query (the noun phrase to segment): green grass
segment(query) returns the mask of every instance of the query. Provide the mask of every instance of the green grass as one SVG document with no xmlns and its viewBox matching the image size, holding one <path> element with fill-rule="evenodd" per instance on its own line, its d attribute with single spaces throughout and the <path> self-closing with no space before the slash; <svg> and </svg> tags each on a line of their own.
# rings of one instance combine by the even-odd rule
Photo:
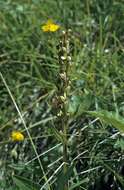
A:
<svg viewBox="0 0 124 190">
<path fill-rule="evenodd" d="M 0 190 L 48 190 L 64 190 L 63 184 L 68 181 L 68 190 L 103 190 L 124 190 L 124 165 L 123 159 L 124 143 L 123 136 L 119 133 L 114 124 L 108 118 L 111 111 L 116 115 L 111 118 L 114 123 L 119 113 L 122 119 L 124 115 L 124 66 L 123 62 L 124 54 L 123 37 L 124 25 L 124 4 L 123 0 L 110 0 L 106 1 L 100 0 L 67 0 L 24 0 L 20 1 L 14 0 L 0 0 L 0 21 L 1 25 L 0 34 L 0 74 L 0 109 Z M 59 72 L 58 50 L 57 49 L 61 36 L 61 31 L 69 28 L 72 30 L 71 41 L 71 47 L 72 65 L 69 75 L 71 82 L 71 91 L 69 95 L 69 110 L 70 114 L 68 136 L 68 159 L 69 165 L 67 174 L 63 176 L 63 155 L 61 137 L 61 126 L 52 106 L 52 101 L 57 91 L 57 79 Z M 49 18 L 61 26 L 61 30 L 54 33 L 44 33 L 41 29 L 41 25 L 45 23 Z M 26 138 L 23 142 L 16 143 L 10 140 L 10 135 L 13 130 L 19 130 L 23 132 Z M 99 119 L 100 110 L 106 110 L 108 114 L 103 120 Z M 97 115 L 95 117 L 91 115 L 86 111 L 96 111 Z M 122 120 L 122 127 L 123 129 L 123 118 Z"/>
</svg>

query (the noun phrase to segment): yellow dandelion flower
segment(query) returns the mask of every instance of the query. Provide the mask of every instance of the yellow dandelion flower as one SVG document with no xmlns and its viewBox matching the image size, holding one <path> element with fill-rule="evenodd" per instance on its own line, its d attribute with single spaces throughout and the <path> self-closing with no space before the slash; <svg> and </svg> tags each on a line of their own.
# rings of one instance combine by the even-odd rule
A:
<svg viewBox="0 0 124 190">
<path fill-rule="evenodd" d="M 11 139 L 14 141 L 23 141 L 24 140 L 24 136 L 21 132 L 17 131 L 13 131 L 11 135 Z"/>
<path fill-rule="evenodd" d="M 53 32 L 57 31 L 60 27 L 60 26 L 56 24 L 50 19 L 46 22 L 47 23 L 40 28 L 45 32 Z"/>
</svg>

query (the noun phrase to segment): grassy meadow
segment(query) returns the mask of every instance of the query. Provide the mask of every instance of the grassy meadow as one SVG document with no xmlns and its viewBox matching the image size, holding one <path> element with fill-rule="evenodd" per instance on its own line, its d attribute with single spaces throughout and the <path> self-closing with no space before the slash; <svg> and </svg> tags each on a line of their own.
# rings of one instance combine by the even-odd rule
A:
<svg viewBox="0 0 124 190">
<path fill-rule="evenodd" d="M 14 0 L 0 0 L 0 108 L 0 190 L 124 190 L 124 0 Z M 44 31 L 42 27 L 48 24 L 50 18 L 53 23 L 48 27 L 48 31 Z M 50 31 L 57 26 L 56 31 Z"/>
</svg>

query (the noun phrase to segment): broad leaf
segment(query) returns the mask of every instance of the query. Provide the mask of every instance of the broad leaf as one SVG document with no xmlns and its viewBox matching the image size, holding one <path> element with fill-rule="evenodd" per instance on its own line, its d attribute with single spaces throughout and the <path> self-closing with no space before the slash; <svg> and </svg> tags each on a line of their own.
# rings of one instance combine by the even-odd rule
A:
<svg viewBox="0 0 124 190">
<path fill-rule="evenodd" d="M 73 95 L 69 101 L 68 106 L 68 113 L 73 116 L 79 116 L 87 110 L 88 110 L 90 106 L 92 103 L 92 96 L 90 94 L 86 94 L 82 96 L 77 95 Z"/>
<path fill-rule="evenodd" d="M 124 132 L 124 118 L 113 112 L 103 111 L 88 111 L 87 113 L 93 116 L 98 117 L 102 120 L 106 122 L 107 123 L 112 125 L 120 131 L 120 132 Z"/>
<path fill-rule="evenodd" d="M 73 170 L 74 165 L 73 165 L 69 167 L 65 175 L 62 171 L 58 176 L 57 183 L 57 185 L 56 190 L 60 189 L 58 190 L 64 190 L 64 187 L 65 185 L 68 181 L 71 176 L 72 176 Z"/>
<path fill-rule="evenodd" d="M 120 148 L 123 152 L 124 150 L 124 139 L 117 139 L 117 140 L 114 146 L 116 148 Z"/>
</svg>

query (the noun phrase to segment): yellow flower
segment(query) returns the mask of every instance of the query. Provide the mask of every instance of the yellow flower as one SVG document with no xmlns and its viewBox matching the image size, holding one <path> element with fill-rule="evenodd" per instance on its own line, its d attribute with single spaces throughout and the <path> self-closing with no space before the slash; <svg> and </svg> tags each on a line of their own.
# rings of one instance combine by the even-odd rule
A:
<svg viewBox="0 0 124 190">
<path fill-rule="evenodd" d="M 11 139 L 14 141 L 23 141 L 24 140 L 24 136 L 21 132 L 17 131 L 13 131 L 11 135 Z"/>
<path fill-rule="evenodd" d="M 53 32 L 57 31 L 60 27 L 60 26 L 54 23 L 53 22 L 50 18 L 46 23 L 46 24 L 41 27 L 41 29 L 45 32 Z"/>
</svg>

